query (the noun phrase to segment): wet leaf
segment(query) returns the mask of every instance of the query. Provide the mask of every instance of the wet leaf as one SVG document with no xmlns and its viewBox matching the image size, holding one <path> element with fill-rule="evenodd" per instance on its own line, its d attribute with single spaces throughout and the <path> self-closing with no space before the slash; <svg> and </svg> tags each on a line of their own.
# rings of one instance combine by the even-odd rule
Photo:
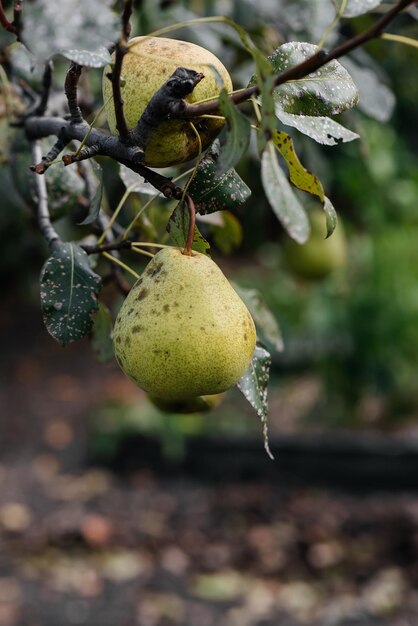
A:
<svg viewBox="0 0 418 626">
<path fill-rule="evenodd" d="M 393 112 L 395 106 L 396 100 L 394 95 L 390 88 L 385 84 L 374 70 L 370 67 L 363 67 L 348 58 L 344 58 L 342 62 L 353 78 L 359 90 L 359 99 L 358 108 L 367 115 L 381 122 L 385 122 L 389 120 Z"/>
<path fill-rule="evenodd" d="M 174 244 L 180 247 L 185 247 L 187 241 L 190 219 L 188 210 L 183 207 L 182 203 L 179 203 L 172 214 L 167 225 L 167 231 L 169 232 Z M 204 238 L 196 226 L 195 228 L 192 249 L 204 254 L 210 255 L 210 245 Z"/>
<path fill-rule="evenodd" d="M 100 363 L 105 363 L 111 360 L 114 355 L 112 336 L 113 323 L 111 314 L 108 308 L 100 301 L 97 313 L 94 317 L 94 322 L 92 336 L 92 349 Z"/>
<path fill-rule="evenodd" d="M 261 173 L 263 186 L 268 200 L 274 212 L 290 236 L 299 243 L 303 243 L 307 241 L 310 233 L 310 227 L 308 218 L 304 209 L 296 196 L 278 162 L 277 153 L 271 141 L 267 146 L 262 155 Z"/>
<path fill-rule="evenodd" d="M 282 336 L 278 322 L 267 305 L 262 295 L 258 290 L 246 288 L 233 284 L 235 290 L 241 298 L 249 310 L 254 320 L 257 331 L 257 336 L 263 343 L 267 343 L 279 352 L 283 351 L 284 347 Z"/>
<path fill-rule="evenodd" d="M 345 8 L 344 7 L 343 17 L 348 18 L 356 17 L 360 15 L 364 14 L 370 11 L 376 7 L 381 4 L 382 0 L 347 0 Z M 340 9 L 343 0 L 333 0 L 336 10 Z"/>
<path fill-rule="evenodd" d="M 197 211 L 201 214 L 207 214 L 222 210 L 236 208 L 243 204 L 251 195 L 251 191 L 233 168 L 221 175 L 217 175 L 216 163 L 220 153 L 219 146 L 219 140 L 216 140 L 200 163 L 189 187 L 188 191 L 195 203 Z"/>
<path fill-rule="evenodd" d="M 120 27 L 119 17 L 112 9 L 113 0 L 60 0 L 58 10 L 56 3 L 49 0 L 37 0 L 36 4 L 32 2 L 25 5 L 23 39 L 31 51 L 39 61 L 44 61 L 57 54 L 61 54 L 78 63 L 92 67 L 104 67 L 109 61 L 109 54 L 106 48 L 118 38 Z"/>
<path fill-rule="evenodd" d="M 101 278 L 93 272 L 89 264 L 88 256 L 82 248 L 75 244 L 61 242 L 55 246 L 51 255 L 44 264 L 41 274 L 41 305 L 45 324 L 48 331 L 57 341 L 64 345 L 82 338 L 91 332 L 93 322 L 92 315 L 98 308 L 97 297 L 101 287 Z"/>
<path fill-rule="evenodd" d="M 278 105 L 276 108 L 276 114 L 278 118 L 282 123 L 295 128 L 304 134 L 312 138 L 319 143 L 325 145 L 335 145 L 341 143 L 352 141 L 359 138 L 359 135 L 341 125 L 328 117 L 320 116 L 314 116 L 298 115 L 287 113 Z"/>
<path fill-rule="evenodd" d="M 274 91 L 274 95 L 277 105 L 288 113 L 300 114 L 316 116 L 326 116 L 339 113 L 356 105 L 358 101 L 358 93 L 357 88 L 347 70 L 338 61 L 334 60 L 303 78 L 290 81 L 277 87 Z M 276 73 L 282 72 L 301 63 L 315 54 L 320 49 L 313 44 L 302 42 L 289 42 L 279 47 L 269 58 Z"/>
<path fill-rule="evenodd" d="M 337 224 L 337 214 L 334 207 L 329 198 L 325 196 L 324 199 L 323 206 L 326 216 L 326 225 L 327 231 L 326 238 L 330 237 L 334 231 Z"/>
<path fill-rule="evenodd" d="M 269 447 L 268 432 L 268 403 L 267 396 L 271 358 L 269 352 L 261 346 L 257 345 L 254 352 L 251 363 L 237 385 L 239 389 L 247 400 L 255 410 L 262 423 L 263 427 L 264 446 L 267 453 L 271 459 L 274 459 Z"/>
<path fill-rule="evenodd" d="M 222 90 L 219 97 L 219 107 L 222 114 L 226 119 L 227 126 L 226 139 L 222 147 L 216 166 L 217 175 L 219 176 L 232 169 L 246 152 L 249 144 L 251 127 L 248 119 L 240 112 L 236 106 L 229 101 L 226 91 Z"/>
<path fill-rule="evenodd" d="M 144 178 L 127 167 L 121 164 L 119 172 L 122 181 L 127 189 L 132 188 L 132 193 L 136 193 L 153 196 L 157 194 L 158 192 L 154 186 L 144 180 Z"/>
</svg>

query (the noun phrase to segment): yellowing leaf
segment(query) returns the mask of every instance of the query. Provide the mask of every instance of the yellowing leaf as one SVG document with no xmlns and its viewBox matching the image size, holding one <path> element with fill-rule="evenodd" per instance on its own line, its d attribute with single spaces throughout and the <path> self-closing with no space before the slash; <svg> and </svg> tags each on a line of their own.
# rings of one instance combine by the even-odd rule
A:
<svg viewBox="0 0 418 626">
<path fill-rule="evenodd" d="M 287 133 L 275 131 L 272 140 L 275 147 L 284 158 L 288 166 L 290 179 L 294 186 L 300 189 L 316 196 L 323 202 L 324 200 L 324 190 L 322 184 L 316 176 L 304 168 L 299 159 L 294 147 L 293 141 Z"/>
</svg>

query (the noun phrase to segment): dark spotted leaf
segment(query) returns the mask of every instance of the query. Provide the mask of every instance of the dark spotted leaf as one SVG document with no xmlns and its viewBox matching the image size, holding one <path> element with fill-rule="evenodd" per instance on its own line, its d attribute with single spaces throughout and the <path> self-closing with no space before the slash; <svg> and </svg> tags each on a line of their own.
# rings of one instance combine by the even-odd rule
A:
<svg viewBox="0 0 418 626">
<path fill-rule="evenodd" d="M 58 3 L 47 0 L 38 0 L 35 2 L 25 3 L 23 39 L 28 47 L 39 61 L 44 61 L 57 54 L 63 54 L 67 58 L 83 65 L 94 67 L 104 67 L 109 61 L 109 54 L 106 48 L 119 37 L 120 30 L 120 18 L 112 9 L 113 0 L 62 0 Z"/>
<path fill-rule="evenodd" d="M 219 107 L 222 114 L 226 119 L 227 125 L 226 139 L 216 164 L 217 175 L 219 176 L 232 169 L 246 152 L 249 144 L 251 127 L 249 120 L 240 112 L 236 106 L 229 101 L 226 91 L 222 90 L 219 97 Z"/>
<path fill-rule="evenodd" d="M 259 290 L 244 288 L 235 284 L 233 286 L 250 311 L 255 323 L 257 331 L 257 337 L 264 343 L 271 345 L 277 351 L 282 352 L 284 348 L 282 336 L 278 322 L 267 305 Z"/>
<path fill-rule="evenodd" d="M 183 204 L 179 203 L 172 213 L 166 228 L 175 244 L 180 247 L 184 247 L 187 241 L 190 219 L 188 210 L 184 208 Z M 210 255 L 210 245 L 204 238 L 196 226 L 195 228 L 192 249 L 204 254 Z"/>
<path fill-rule="evenodd" d="M 262 155 L 261 170 L 262 183 L 268 200 L 274 212 L 290 236 L 299 243 L 305 243 L 309 236 L 310 232 L 310 227 L 307 215 L 303 207 L 296 196 L 278 162 L 277 153 L 273 143 L 270 141 Z"/>
<path fill-rule="evenodd" d="M 226 209 L 233 209 L 243 204 L 251 196 L 251 191 L 233 168 L 223 174 L 217 175 L 216 163 L 220 153 L 219 146 L 219 140 L 216 140 L 200 163 L 189 187 L 188 191 L 195 203 L 197 211 L 201 214 L 207 214 Z"/>
<path fill-rule="evenodd" d="M 113 323 L 111 314 L 109 310 L 103 303 L 99 302 L 98 311 L 94 317 L 94 321 L 92 335 L 92 349 L 100 363 L 105 363 L 111 360 L 114 355 L 113 343 L 111 334 L 112 334 Z"/>
<path fill-rule="evenodd" d="M 59 242 L 54 248 L 51 255 L 44 264 L 41 274 L 41 305 L 45 324 L 49 333 L 58 341 L 64 345 L 82 338 L 90 333 L 93 322 L 92 315 L 98 308 L 97 297 L 101 287 L 101 278 L 90 268 L 88 256 L 84 250 L 76 244 Z"/>
<path fill-rule="evenodd" d="M 312 138 L 319 143 L 325 145 L 336 145 L 340 143 L 352 141 L 359 138 L 359 135 L 350 130 L 328 117 L 322 116 L 314 116 L 298 115 L 287 113 L 278 106 L 276 108 L 276 114 L 279 120 L 284 124 L 295 128 L 304 134 Z"/>
<path fill-rule="evenodd" d="M 254 352 L 251 363 L 237 385 L 239 389 L 247 400 L 255 410 L 262 423 L 263 428 L 264 446 L 267 453 L 271 459 L 274 459 L 269 447 L 268 430 L 268 405 L 267 394 L 271 361 L 271 357 L 268 351 L 260 345 L 257 345 Z"/>
<path fill-rule="evenodd" d="M 275 88 L 274 97 L 277 105 L 288 113 L 316 116 L 326 116 L 339 113 L 356 105 L 358 100 L 358 91 L 348 71 L 337 60 L 332 60 L 324 66 L 303 78 L 290 81 Z M 279 47 L 269 58 L 275 72 L 280 73 L 301 63 L 315 54 L 320 49 L 313 44 L 302 42 L 289 42 Z"/>
</svg>

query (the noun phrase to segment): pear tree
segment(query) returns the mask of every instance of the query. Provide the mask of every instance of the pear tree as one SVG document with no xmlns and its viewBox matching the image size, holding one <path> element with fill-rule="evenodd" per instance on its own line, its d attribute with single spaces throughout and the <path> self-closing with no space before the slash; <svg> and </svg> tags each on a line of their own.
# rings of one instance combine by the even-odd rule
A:
<svg viewBox="0 0 418 626">
<path fill-rule="evenodd" d="M 40 302 L 46 329 L 62 346 L 88 336 L 102 361 L 115 355 L 123 371 L 149 394 L 157 406 L 177 405 L 178 410 L 207 410 L 218 402 L 224 392 L 236 384 L 263 422 L 265 446 L 269 454 L 267 430 L 267 392 L 272 349 L 283 350 L 279 326 L 256 290 L 233 287 L 211 258 L 210 244 L 198 228 L 209 217 L 219 219 L 225 233 L 212 243 L 228 250 L 228 232 L 233 232 L 236 218 L 230 210 L 251 210 L 251 190 L 235 169 L 251 149 L 259 157 L 259 181 L 273 212 L 287 234 L 295 267 L 311 232 L 310 196 L 322 207 L 322 230 L 331 243 L 338 216 L 317 174 L 304 168 L 288 128 L 322 145 L 333 146 L 360 138 L 334 118 L 353 108 L 377 108 L 376 117 L 383 123 L 390 113 L 390 102 L 374 73 L 367 81 L 374 86 L 374 104 L 360 96 L 366 82 L 355 56 L 369 41 L 384 40 L 390 45 L 418 46 L 418 42 L 396 31 L 398 25 L 417 18 L 417 0 L 403 0 L 382 4 L 380 0 L 323 0 L 309 3 L 322 17 L 304 41 L 287 39 L 271 47 L 248 31 L 244 13 L 233 2 L 230 16 L 173 13 L 172 21 L 154 30 L 148 13 L 159 13 L 131 0 L 62 0 L 55 4 L 48 0 L 0 2 L 2 37 L 1 99 L 7 116 L 8 140 L 2 150 L 2 167 L 8 169 L 17 188 L 36 217 L 39 234 L 50 249 L 40 273 Z M 103 285 L 113 284 L 124 300 L 116 319 L 102 301 Z M 228 64 L 237 55 L 245 59 L 245 83 L 239 88 L 233 87 Z M 112 198 L 106 182 L 109 162 L 126 190 L 119 202 Z M 299 3 L 278 2 L 276 21 L 291 22 Z M 160 214 L 161 229 L 145 218 L 156 204 L 167 207 Z M 211 49 L 216 35 L 228 53 L 221 58 Z M 139 254 L 149 261 L 142 274 L 138 271 Z M 60 229 L 56 215 L 67 217 L 67 229 Z M 98 103 L 96 88 L 101 81 L 103 100 Z M 189 32 L 195 33 L 201 45 L 189 41 Z M 137 199 L 125 210 L 129 198 Z"/>
</svg>

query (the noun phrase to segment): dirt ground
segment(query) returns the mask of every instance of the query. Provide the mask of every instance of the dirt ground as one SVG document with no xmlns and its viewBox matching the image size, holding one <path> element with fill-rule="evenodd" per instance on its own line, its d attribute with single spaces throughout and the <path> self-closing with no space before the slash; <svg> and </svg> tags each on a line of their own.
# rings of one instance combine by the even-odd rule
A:
<svg viewBox="0 0 418 626">
<path fill-rule="evenodd" d="M 131 397 L 138 393 L 113 365 L 97 365 L 86 342 L 62 349 L 43 331 L 39 311 L 5 301 L 0 316 L 1 349 L 0 378 L 0 626 L 216 626 L 415 626 L 418 622 L 418 499 L 415 494 L 394 493 L 358 495 L 315 488 L 298 488 L 280 484 L 244 482 L 203 483 L 192 476 L 159 476 L 146 469 L 126 476 L 92 465 L 89 459 L 89 433 L 85 417 L 100 398 Z"/>
</svg>

